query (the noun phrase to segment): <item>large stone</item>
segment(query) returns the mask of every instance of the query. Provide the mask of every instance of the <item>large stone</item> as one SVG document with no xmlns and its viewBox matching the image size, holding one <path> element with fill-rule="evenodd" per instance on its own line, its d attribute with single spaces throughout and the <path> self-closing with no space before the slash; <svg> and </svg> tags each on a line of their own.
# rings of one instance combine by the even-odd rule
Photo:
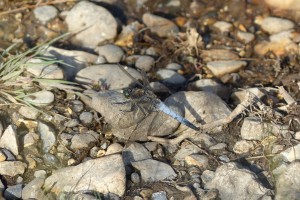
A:
<svg viewBox="0 0 300 200">
<path fill-rule="evenodd" d="M 148 136 L 165 136 L 171 134 L 178 128 L 179 122 L 163 112 L 152 112 L 144 117 L 142 112 L 138 112 L 138 117 L 135 112 L 123 112 L 131 108 L 130 103 L 121 103 L 124 102 L 128 102 L 128 99 L 121 93 L 117 91 L 103 91 L 93 98 L 92 103 L 92 107 L 104 116 L 106 121 L 112 126 L 112 133 L 117 137 L 128 140 L 137 141 L 135 140 L 143 141 L 148 140 Z M 166 105 L 175 112 L 189 120 L 190 122 L 203 121 L 207 123 L 227 117 L 231 112 L 224 101 L 223 101 L 217 96 L 211 93 L 203 92 L 180 92 L 172 95 L 165 101 Z M 218 127 L 211 132 L 220 131 L 220 127 Z M 187 128 L 184 124 L 182 128 Z M 147 106 L 143 109 L 148 109 Z M 139 121 L 136 119 L 142 119 Z"/>
<path fill-rule="evenodd" d="M 90 48 L 94 48 L 98 45 L 108 40 L 112 40 L 117 34 L 117 23 L 115 19 L 108 10 L 100 6 L 94 4 L 87 1 L 81 1 L 75 5 L 69 12 L 66 17 L 66 21 L 69 31 L 74 34 L 72 38 L 72 42 L 77 45 L 84 47 Z"/>
<path fill-rule="evenodd" d="M 275 198 L 276 200 L 295 199 L 300 199 L 300 172 L 299 174 L 300 168 L 300 162 L 294 162 L 285 168 L 285 170 L 277 177 L 275 182 L 276 184 L 276 194 Z"/>
<path fill-rule="evenodd" d="M 269 190 L 259 183 L 258 179 L 254 173 L 244 168 L 235 163 L 227 163 L 217 168 L 217 169 L 212 180 L 206 183 L 205 186 L 208 189 L 217 189 L 219 192 L 221 200 L 243 199 L 252 200 L 262 199 L 264 197 L 266 197 Z"/>
<path fill-rule="evenodd" d="M 63 192 L 75 192 L 84 191 L 88 190 L 106 194 L 109 193 L 113 193 L 122 196 L 125 191 L 125 185 L 126 181 L 125 174 L 125 168 L 122 159 L 121 155 L 116 154 L 92 160 L 89 160 L 76 166 L 73 166 L 60 169 L 56 171 L 49 177 L 45 181 L 44 188 L 58 195 Z"/>
</svg>

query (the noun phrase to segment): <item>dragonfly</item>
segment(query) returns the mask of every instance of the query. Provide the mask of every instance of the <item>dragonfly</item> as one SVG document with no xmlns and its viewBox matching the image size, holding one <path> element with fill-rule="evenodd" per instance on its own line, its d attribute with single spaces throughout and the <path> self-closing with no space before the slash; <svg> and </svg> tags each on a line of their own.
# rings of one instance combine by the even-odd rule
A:
<svg viewBox="0 0 300 200">
<path fill-rule="evenodd" d="M 115 102 L 117 104 L 130 104 L 129 109 L 127 110 L 122 110 L 125 112 L 134 112 L 133 117 L 136 118 L 131 121 L 133 123 L 138 123 L 151 113 L 160 111 L 162 112 L 188 127 L 196 131 L 200 131 L 200 128 L 196 127 L 193 123 L 183 117 L 170 108 L 157 97 L 152 90 L 149 83 L 145 72 L 141 70 L 142 78 L 142 83 L 134 78 L 123 66 L 119 65 L 119 67 L 127 76 L 133 80 L 134 84 L 128 87 L 122 89 L 122 91 L 125 101 Z M 120 126 L 125 126 L 126 122 L 128 126 L 133 124 L 128 124 L 128 120 L 121 118 L 120 121 Z"/>
</svg>

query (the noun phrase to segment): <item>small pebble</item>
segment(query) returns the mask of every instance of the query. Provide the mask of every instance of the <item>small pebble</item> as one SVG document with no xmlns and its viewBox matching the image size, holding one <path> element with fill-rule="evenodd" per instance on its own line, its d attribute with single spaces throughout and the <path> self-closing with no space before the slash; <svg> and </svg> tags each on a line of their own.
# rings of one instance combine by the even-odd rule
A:
<svg viewBox="0 0 300 200">
<path fill-rule="evenodd" d="M 131 181 L 136 184 L 139 184 L 140 182 L 140 178 L 139 174 L 134 172 L 134 173 L 131 174 Z"/>
<path fill-rule="evenodd" d="M 254 34 L 246 32 L 238 31 L 237 33 L 237 37 L 239 41 L 241 41 L 246 44 L 247 44 L 253 41 L 255 38 Z"/>
<path fill-rule="evenodd" d="M 67 161 L 67 165 L 70 166 L 76 164 L 76 160 L 72 158 Z"/>
<path fill-rule="evenodd" d="M 208 166 L 208 157 L 206 155 L 192 154 L 193 155 L 188 155 L 190 156 L 185 157 L 185 161 L 188 165 L 192 166 L 196 166 L 202 169 L 206 169 Z"/>
<path fill-rule="evenodd" d="M 218 29 L 221 33 L 225 33 L 230 32 L 233 27 L 232 24 L 224 21 L 218 21 L 214 23 L 213 26 L 214 28 Z"/>
<path fill-rule="evenodd" d="M 115 45 L 109 44 L 108 44 L 101 46 L 97 47 L 94 49 L 98 54 L 99 55 L 104 57 L 108 63 L 119 63 L 122 59 L 124 55 L 124 51 L 119 47 Z"/>
<path fill-rule="evenodd" d="M 99 147 L 95 146 L 91 148 L 89 153 L 90 157 L 95 158 L 97 157 L 97 154 L 100 149 Z"/>
<path fill-rule="evenodd" d="M 70 102 L 71 106 L 73 112 L 78 113 L 78 112 L 82 112 L 84 108 L 84 104 L 80 101 L 78 100 L 74 100 Z"/>
<path fill-rule="evenodd" d="M 146 72 L 150 71 L 151 69 L 154 65 L 155 61 L 153 57 L 145 55 L 146 56 L 139 56 L 135 63 L 136 68 L 140 69 Z"/>
<path fill-rule="evenodd" d="M 169 63 L 166 67 L 166 69 L 177 71 L 182 69 L 182 66 L 180 64 L 176 63 Z"/>
<path fill-rule="evenodd" d="M 76 119 L 71 119 L 65 123 L 64 126 L 69 128 L 76 127 L 79 123 L 80 122 Z"/>
<path fill-rule="evenodd" d="M 184 84 L 186 81 L 186 80 L 183 76 L 172 70 L 166 69 L 161 69 L 159 70 L 158 70 L 156 74 L 157 74 L 158 78 L 162 80 L 164 82 L 169 84 L 178 85 Z"/>
<path fill-rule="evenodd" d="M 145 22 L 146 26 L 150 28 L 151 32 L 155 33 L 156 34 L 160 37 L 166 37 L 172 34 L 177 33 L 179 32 L 179 28 L 171 21 L 165 18 L 155 15 L 148 13 L 144 13 L 142 19 L 144 24 Z"/>
<path fill-rule="evenodd" d="M 35 18 L 36 18 L 43 24 L 45 24 L 56 17 L 58 15 L 58 11 L 54 6 L 46 5 L 45 6 L 41 6 L 34 9 L 33 11 Z"/>
<path fill-rule="evenodd" d="M 34 172 L 34 177 L 39 178 L 45 178 L 47 174 L 48 173 L 44 170 L 38 170 Z"/>
<path fill-rule="evenodd" d="M 219 156 L 220 161 L 222 161 L 226 163 L 230 162 L 230 160 L 227 155 L 223 155 Z"/>
<path fill-rule="evenodd" d="M 168 200 L 167 195 L 165 191 L 159 191 L 161 192 L 156 192 L 152 194 L 152 200 Z"/>
<path fill-rule="evenodd" d="M 59 166 L 59 161 L 56 157 L 55 155 L 48 153 L 47 153 L 43 155 L 43 157 L 45 165 L 50 166 L 55 166 L 55 167 Z"/>
<path fill-rule="evenodd" d="M 123 146 L 118 143 L 114 143 L 109 146 L 108 147 L 106 152 L 106 156 L 107 155 L 118 153 L 123 151 Z"/>
<path fill-rule="evenodd" d="M 153 57 L 157 57 L 158 55 L 158 54 L 157 50 L 153 47 L 148 47 L 150 48 L 147 48 L 145 53 L 147 53 L 145 54 Z"/>
<path fill-rule="evenodd" d="M 40 138 L 38 134 L 30 132 L 28 133 L 24 136 L 23 142 L 23 146 L 24 148 L 27 147 L 32 146 L 30 145 L 36 144 L 39 139 Z"/>
<path fill-rule="evenodd" d="M 103 149 L 107 149 L 108 145 L 105 141 L 103 144 L 102 143 L 100 147 Z"/>
<path fill-rule="evenodd" d="M 89 112 L 82 112 L 79 117 L 80 121 L 85 125 L 90 124 L 92 122 L 93 118 L 93 114 Z"/>
<path fill-rule="evenodd" d="M 247 62 L 243 61 L 228 60 L 224 60 L 222 61 L 212 61 L 207 63 L 207 68 L 211 71 L 214 76 L 219 77 L 224 75 L 227 74 L 238 71 L 238 70 L 247 65 Z"/>
<path fill-rule="evenodd" d="M 202 182 L 205 184 L 211 181 L 213 178 L 215 174 L 215 172 L 208 170 L 206 170 L 202 173 L 201 178 Z"/>
<path fill-rule="evenodd" d="M 253 148 L 254 150 L 254 146 L 251 141 L 241 140 L 239 141 L 237 141 L 234 146 L 233 149 L 234 152 L 238 154 L 244 154 L 250 152 Z"/>
<path fill-rule="evenodd" d="M 97 158 L 103 157 L 106 153 L 106 151 L 101 149 L 97 152 Z"/>
</svg>

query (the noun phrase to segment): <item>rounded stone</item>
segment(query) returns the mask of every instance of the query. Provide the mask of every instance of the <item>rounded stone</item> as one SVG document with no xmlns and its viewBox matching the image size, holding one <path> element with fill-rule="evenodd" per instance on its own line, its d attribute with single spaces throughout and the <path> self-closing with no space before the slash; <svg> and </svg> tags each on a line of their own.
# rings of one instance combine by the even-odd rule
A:
<svg viewBox="0 0 300 200">
<path fill-rule="evenodd" d="M 109 64 L 110 63 L 119 63 L 122 59 L 124 55 L 124 51 L 119 47 L 115 45 L 110 44 L 106 44 L 106 45 L 101 46 L 94 49 L 98 54 L 99 56 L 103 56 Z"/>
<path fill-rule="evenodd" d="M 31 94 L 25 97 L 24 100 L 25 101 L 36 106 L 41 107 L 49 105 L 54 102 L 54 94 L 52 92 L 44 90 L 34 93 Z"/>
<path fill-rule="evenodd" d="M 295 24 L 292 21 L 285 19 L 274 17 L 268 17 L 262 20 L 261 27 L 262 29 L 270 34 L 278 33 L 284 31 L 294 28 Z"/>
<path fill-rule="evenodd" d="M 43 6 L 35 8 L 33 12 L 36 19 L 37 19 L 43 24 L 45 24 L 56 17 L 58 13 L 58 11 L 54 6 L 46 5 L 47 6 Z"/>
<path fill-rule="evenodd" d="M 97 5 L 86 1 L 81 1 L 75 5 L 67 14 L 65 21 L 68 27 L 69 32 L 75 32 L 72 41 L 74 44 L 89 48 L 94 48 L 98 45 L 108 40 L 114 39 L 117 34 L 117 22 L 110 12 L 103 7 Z"/>
<path fill-rule="evenodd" d="M 147 55 L 143 56 L 139 56 L 137 60 L 136 61 L 135 65 L 137 68 L 142 70 L 146 72 L 150 71 L 151 69 L 154 65 L 155 61 L 153 57 L 149 56 L 145 56 Z"/>
<path fill-rule="evenodd" d="M 157 71 L 157 76 L 163 81 L 169 84 L 179 85 L 185 83 L 186 81 L 186 80 L 183 76 L 172 70 L 166 69 L 162 69 Z"/>
<path fill-rule="evenodd" d="M 80 121 L 84 124 L 90 124 L 92 122 L 93 118 L 93 114 L 89 112 L 85 112 L 81 113 L 79 117 Z"/>
</svg>

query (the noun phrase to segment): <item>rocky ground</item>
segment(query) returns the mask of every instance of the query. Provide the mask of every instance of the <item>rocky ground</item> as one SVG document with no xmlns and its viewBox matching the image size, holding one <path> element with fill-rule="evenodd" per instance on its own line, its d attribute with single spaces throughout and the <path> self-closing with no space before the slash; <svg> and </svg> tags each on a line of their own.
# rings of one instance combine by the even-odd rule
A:
<svg viewBox="0 0 300 200">
<path fill-rule="evenodd" d="M 109 0 L 89 1 L 13 1 L 1 0 L 0 5 L 0 46 L 1 50 L 0 85 L 0 190 L 4 199 L 152 199 L 156 200 L 175 199 L 300 199 L 300 131 L 299 86 L 300 34 L 299 30 L 300 0 L 281 1 L 273 0 L 258 1 L 222 0 L 182 1 L 178 0 L 132 1 Z M 119 90 L 130 86 L 143 78 L 144 71 L 154 93 L 172 109 L 198 127 L 198 131 L 189 128 L 161 112 L 147 113 L 146 117 L 136 120 L 131 109 L 117 101 L 124 96 Z M 122 65 L 134 79 L 122 70 Z M 72 34 L 57 38 L 67 32 Z"/>
</svg>

